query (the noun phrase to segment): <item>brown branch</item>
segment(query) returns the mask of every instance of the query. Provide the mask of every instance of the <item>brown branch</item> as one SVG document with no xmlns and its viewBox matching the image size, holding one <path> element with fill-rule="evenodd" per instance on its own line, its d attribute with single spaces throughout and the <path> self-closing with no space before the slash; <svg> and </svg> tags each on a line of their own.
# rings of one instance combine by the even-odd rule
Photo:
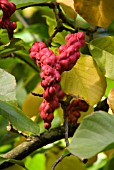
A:
<svg viewBox="0 0 114 170">
<path fill-rule="evenodd" d="M 64 126 L 60 126 L 62 127 L 58 127 L 45 132 L 40 135 L 39 137 L 37 136 L 32 137 L 32 139 L 28 141 L 25 141 L 10 151 L 5 154 L 4 154 L 1 156 L 5 158 L 21 160 L 30 154 L 37 149 L 42 148 L 40 147 L 46 146 L 46 145 L 54 142 L 64 138 L 65 134 L 65 130 Z M 76 127 L 70 126 L 69 129 L 69 137 L 72 137 L 75 131 L 78 126 Z M 11 164 L 12 163 L 6 162 L 0 165 L 0 169 L 1 169 L 11 166 Z"/>
<path fill-rule="evenodd" d="M 17 8 L 17 10 L 21 10 L 20 9 L 22 10 L 29 7 L 36 6 L 42 6 L 42 7 L 46 6 L 53 9 L 54 7 L 54 3 L 52 2 L 48 3 L 38 3 L 27 5 L 26 6 Z"/>
</svg>

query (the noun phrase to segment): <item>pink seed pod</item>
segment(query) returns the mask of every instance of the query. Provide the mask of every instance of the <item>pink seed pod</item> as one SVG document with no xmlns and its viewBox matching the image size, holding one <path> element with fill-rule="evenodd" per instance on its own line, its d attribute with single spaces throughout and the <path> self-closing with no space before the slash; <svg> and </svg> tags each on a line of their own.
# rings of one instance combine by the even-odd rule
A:
<svg viewBox="0 0 114 170">
<path fill-rule="evenodd" d="M 84 39 L 85 39 L 85 36 L 83 32 L 78 32 L 77 37 L 79 40 Z"/>
<path fill-rule="evenodd" d="M 59 60 L 65 60 L 67 57 L 67 52 L 66 51 L 62 53 L 60 53 L 59 58 Z"/>
<path fill-rule="evenodd" d="M 45 48 L 47 48 L 45 43 L 43 42 L 38 42 L 37 45 L 39 49 L 39 51 Z"/>
<path fill-rule="evenodd" d="M 54 86 L 50 86 L 52 87 L 49 87 L 49 93 L 52 97 L 53 96 L 56 94 L 56 90 L 57 90 Z"/>
<path fill-rule="evenodd" d="M 52 109 L 49 103 L 47 103 L 44 109 L 45 114 L 46 113 L 48 113 L 52 112 Z"/>
<path fill-rule="evenodd" d="M 51 107 L 55 110 L 56 109 L 59 107 L 59 102 L 57 97 L 55 95 L 50 102 Z"/>
<path fill-rule="evenodd" d="M 60 54 L 66 50 L 66 45 L 61 45 L 59 48 L 59 52 Z"/>
<path fill-rule="evenodd" d="M 53 113 L 49 113 L 46 119 L 47 122 L 53 122 L 51 121 L 55 118 L 54 117 Z"/>
<path fill-rule="evenodd" d="M 45 122 L 44 124 L 44 128 L 48 130 L 51 126 L 51 123 L 49 123 Z"/>
<path fill-rule="evenodd" d="M 64 98 L 65 97 L 65 93 L 62 89 L 61 87 L 60 89 L 57 93 L 57 96 L 59 100 Z"/>
<path fill-rule="evenodd" d="M 48 116 L 48 113 L 46 113 L 43 111 L 40 112 L 40 117 L 44 120 L 46 120 Z"/>
<path fill-rule="evenodd" d="M 36 64 L 41 68 L 41 72 L 40 75 L 42 79 L 41 84 L 44 89 L 43 97 L 44 99 L 40 107 L 40 113 L 41 117 L 44 121 L 44 126 L 47 130 L 51 127 L 51 123 L 54 117 L 53 113 L 55 109 L 59 108 L 59 100 L 61 100 L 64 98 L 65 94 L 61 87 L 59 83 L 61 80 L 61 73 L 64 71 L 68 71 L 72 69 L 72 68 L 76 63 L 80 56 L 80 54 L 79 49 L 85 44 L 84 35 L 83 33 L 76 33 L 74 34 L 68 34 L 65 39 L 66 39 L 66 44 L 60 46 L 59 49 L 59 56 L 56 56 L 51 50 L 46 47 L 45 43 L 41 42 L 38 42 L 34 43 L 29 52 L 30 52 L 30 57 L 35 60 Z M 74 108 L 72 102 L 67 109 L 69 120 L 71 122 L 76 123 L 79 116 L 79 112 L 77 115 L 77 111 L 75 114 L 75 109 L 78 109 L 76 105 Z M 70 116 L 71 110 L 73 114 L 71 114 Z"/>
<path fill-rule="evenodd" d="M 66 42 L 68 42 L 71 37 L 71 34 L 67 34 L 65 38 Z"/>
<path fill-rule="evenodd" d="M 52 98 L 51 97 L 49 93 L 49 89 L 47 87 L 43 94 L 43 98 L 48 101 Z"/>
<path fill-rule="evenodd" d="M 39 110 L 41 111 L 44 110 L 44 109 L 46 105 L 46 100 L 44 99 L 40 106 Z"/>
<path fill-rule="evenodd" d="M 55 73 L 54 71 L 55 75 L 55 78 L 57 82 L 60 82 L 61 78 L 60 74 L 55 68 Z"/>
</svg>

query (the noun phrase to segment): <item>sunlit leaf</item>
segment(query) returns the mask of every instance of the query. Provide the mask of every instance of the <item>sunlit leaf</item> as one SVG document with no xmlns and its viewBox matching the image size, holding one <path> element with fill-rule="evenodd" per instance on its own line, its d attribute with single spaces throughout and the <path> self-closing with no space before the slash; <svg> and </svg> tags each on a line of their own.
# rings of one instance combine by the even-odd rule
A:
<svg viewBox="0 0 114 170">
<path fill-rule="evenodd" d="M 105 91 L 105 95 L 107 98 L 110 91 L 114 86 L 114 80 L 112 80 L 108 78 L 106 78 L 107 84 L 106 93 Z"/>
<path fill-rule="evenodd" d="M 46 160 L 45 155 L 44 153 L 40 153 L 36 154 L 34 156 L 30 157 L 31 156 L 27 157 L 25 164 L 27 168 L 28 167 L 29 170 L 39 170 L 37 169 L 42 170 L 46 170 L 45 167 Z"/>
<path fill-rule="evenodd" d="M 15 77 L 4 70 L 2 69 L 0 69 L 0 100 L 5 101 L 15 101 L 16 99 L 16 82 Z"/>
<path fill-rule="evenodd" d="M 77 15 L 77 14 L 74 8 L 74 1 L 72 0 L 57 0 L 58 4 L 59 2 L 62 7 L 66 15 L 70 18 L 74 20 L 75 20 L 75 19 Z"/>
<path fill-rule="evenodd" d="M 107 102 L 113 113 L 114 113 L 114 89 L 113 87 L 110 91 L 109 95 L 108 96 Z"/>
<path fill-rule="evenodd" d="M 103 111 L 97 111 L 90 115 L 86 116 L 75 133 L 68 149 L 71 153 L 81 158 L 81 159 L 85 158 L 89 158 L 104 150 L 108 150 L 109 149 L 114 148 L 114 137 L 113 133 L 114 129 L 114 115 L 111 115 Z"/>
<path fill-rule="evenodd" d="M 94 61 L 91 56 L 87 55 L 82 55 L 76 64 L 71 71 L 65 72 L 63 73 L 61 83 L 62 87 L 66 93 L 71 94 L 78 96 L 79 96 L 85 100 L 88 104 L 93 105 L 99 101 L 101 99 L 105 92 L 106 86 L 106 81 L 103 75 L 102 74 Z"/>
<path fill-rule="evenodd" d="M 39 133 L 39 126 L 36 124 L 30 119 L 26 116 L 25 115 L 19 108 L 8 102 L 6 102 L 0 101 L 0 114 L 5 117 L 8 121 L 10 121 L 13 126 L 18 130 L 26 132 L 31 132 L 38 135 Z"/>
<path fill-rule="evenodd" d="M 107 1 L 109 0 L 99 0 L 101 1 L 95 0 L 74 0 L 74 5 L 77 12 L 86 20 L 91 24 L 96 26 L 100 26 L 106 28 L 112 21 L 113 19 L 114 21 L 114 2 L 113 0 Z"/>
<path fill-rule="evenodd" d="M 85 170 L 85 167 L 84 167 L 82 162 L 76 157 L 72 155 L 70 156 L 67 157 L 67 156 L 60 162 L 59 163 L 56 167 L 55 169 L 58 170 L 70 170 L 68 169 L 75 170 Z M 52 166 L 58 158 L 62 155 L 64 151 L 62 147 L 56 146 L 54 146 L 54 147 L 50 149 L 50 150 L 46 152 L 46 170 L 50 170 Z"/>
<path fill-rule="evenodd" d="M 94 40 L 90 42 L 89 46 L 90 52 L 95 60 L 100 69 L 106 77 L 107 77 L 114 80 L 114 37 L 112 36 L 108 36 L 106 37 L 102 37 L 95 39 Z"/>
<path fill-rule="evenodd" d="M 39 111 L 39 107 L 41 103 L 43 100 L 43 98 L 41 97 L 35 96 L 31 93 L 29 93 L 25 99 L 23 103 L 23 104 L 22 108 L 24 112 L 28 117 L 32 117 L 38 115 Z M 36 94 L 42 94 L 44 90 L 43 89 L 41 85 L 39 83 L 34 90 L 32 92 Z"/>
</svg>

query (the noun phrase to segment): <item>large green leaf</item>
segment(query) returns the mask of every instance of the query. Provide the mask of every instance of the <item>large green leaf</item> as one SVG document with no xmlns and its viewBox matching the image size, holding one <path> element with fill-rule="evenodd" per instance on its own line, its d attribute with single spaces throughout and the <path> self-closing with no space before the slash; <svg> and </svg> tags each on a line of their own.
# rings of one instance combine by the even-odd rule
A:
<svg viewBox="0 0 114 170">
<path fill-rule="evenodd" d="M 13 2 L 16 6 L 17 10 L 19 8 L 21 8 L 32 5 L 37 4 L 48 2 L 52 1 L 50 0 L 11 0 L 11 2 Z"/>
<path fill-rule="evenodd" d="M 94 40 L 90 42 L 89 46 L 90 52 L 95 60 L 100 69 L 106 77 L 107 77 L 114 80 L 114 37 L 110 36 L 106 36 L 108 37 L 101 37 Z"/>
<path fill-rule="evenodd" d="M 73 137 L 72 141 L 69 146 L 68 149 L 71 153 L 81 158 L 81 159 L 85 158 L 89 158 L 93 156 L 102 151 L 114 148 L 114 115 L 111 115 L 103 111 L 97 111 L 92 114 L 85 117 L 79 127 L 76 131 Z"/>
<path fill-rule="evenodd" d="M 16 99 L 16 82 L 15 77 L 10 74 L 4 70 L 2 69 L 0 69 L 0 100 L 5 101 L 15 101 Z"/>
<path fill-rule="evenodd" d="M 11 41 L 11 42 L 6 45 L 4 45 L 0 46 L 0 57 L 4 57 L 10 55 L 11 53 L 19 50 L 24 49 L 24 41 L 18 38 L 16 38 Z"/>
<path fill-rule="evenodd" d="M 93 106 L 96 103 L 101 99 L 105 92 L 106 86 L 106 81 L 104 77 L 100 71 L 98 67 L 94 61 L 91 56 L 87 55 L 81 55 L 81 56 L 76 64 L 73 68 L 73 69 L 67 72 L 65 72 L 62 74 L 62 78 L 61 83 L 62 87 L 66 93 L 75 95 L 85 99 L 89 104 Z"/>
<path fill-rule="evenodd" d="M 8 102 L 2 101 L 0 101 L 0 114 L 10 121 L 13 126 L 18 130 L 26 132 L 31 132 L 38 135 L 39 133 L 39 126 L 36 124 L 23 113 L 19 108 Z"/>
</svg>

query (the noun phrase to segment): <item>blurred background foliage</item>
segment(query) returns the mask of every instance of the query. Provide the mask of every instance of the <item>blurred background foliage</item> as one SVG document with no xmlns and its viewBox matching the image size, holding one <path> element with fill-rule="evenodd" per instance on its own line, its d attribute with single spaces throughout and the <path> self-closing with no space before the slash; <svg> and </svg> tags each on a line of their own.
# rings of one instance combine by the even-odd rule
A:
<svg viewBox="0 0 114 170">
<path fill-rule="evenodd" d="M 17 84 L 16 90 L 17 100 L 19 107 L 23 109 L 26 114 L 40 124 L 40 131 L 44 132 L 43 124 L 39 116 L 37 108 L 38 108 L 42 100 L 41 98 L 32 95 L 31 92 L 42 93 L 42 90 L 39 84 L 40 80 L 39 71 L 37 67 L 29 57 L 29 50 L 34 41 L 42 41 L 47 42 L 49 38 L 53 33 L 57 25 L 54 13 L 53 14 L 53 10 L 48 7 L 36 6 L 34 7 L 29 7 L 22 10 L 17 10 L 13 16 L 12 20 L 17 22 L 17 27 L 15 31 L 14 38 L 21 38 L 24 42 L 24 49 L 14 52 L 12 56 L 4 57 L 6 56 L 0 58 L 0 68 L 4 69 L 8 72 L 15 76 Z M 63 140 L 55 143 L 44 147 L 36 151 L 24 159 L 26 167 L 30 170 L 47 170 L 51 169 L 52 164 L 60 157 L 63 151 L 64 145 L 65 145 Z M 74 156 L 66 157 L 56 168 L 56 170 L 70 170 L 68 169 L 77 170 L 111 170 L 114 168 L 113 161 L 114 157 L 113 155 L 114 151 L 112 150 L 108 153 L 102 153 L 96 156 L 87 162 L 87 164 L 84 164 Z M 5 153 L 20 143 L 25 139 L 14 133 L 9 133 L 6 129 L 8 121 L 0 115 L 0 154 Z M 70 31 L 63 30 L 62 32 L 58 33 L 53 39 L 51 48 L 56 52 L 58 47 L 65 42 L 64 38 Z M 93 38 L 105 36 L 110 35 L 114 36 L 114 20 L 107 29 L 98 28 L 97 31 L 93 34 Z M 75 26 L 80 28 L 80 27 L 85 29 L 92 26 L 85 21 L 82 17 L 78 15 L 75 20 L 75 21 L 70 18 L 66 17 L 69 22 Z M 52 125 L 52 128 L 58 126 L 62 123 L 62 111 L 60 110 L 55 112 L 55 118 Z M 6 44 L 9 42 L 8 37 L 6 30 L 0 29 L 0 45 Z M 107 78 L 107 88 L 105 94 L 106 98 L 111 88 L 114 87 L 114 81 Z M 22 170 L 25 168 L 15 165 L 5 170 Z M 87 46 L 82 49 L 82 53 L 90 54 Z M 89 41 L 89 37 L 90 36 L 86 35 L 86 40 Z M 65 25 L 69 28 L 72 29 L 71 26 Z"/>
</svg>

